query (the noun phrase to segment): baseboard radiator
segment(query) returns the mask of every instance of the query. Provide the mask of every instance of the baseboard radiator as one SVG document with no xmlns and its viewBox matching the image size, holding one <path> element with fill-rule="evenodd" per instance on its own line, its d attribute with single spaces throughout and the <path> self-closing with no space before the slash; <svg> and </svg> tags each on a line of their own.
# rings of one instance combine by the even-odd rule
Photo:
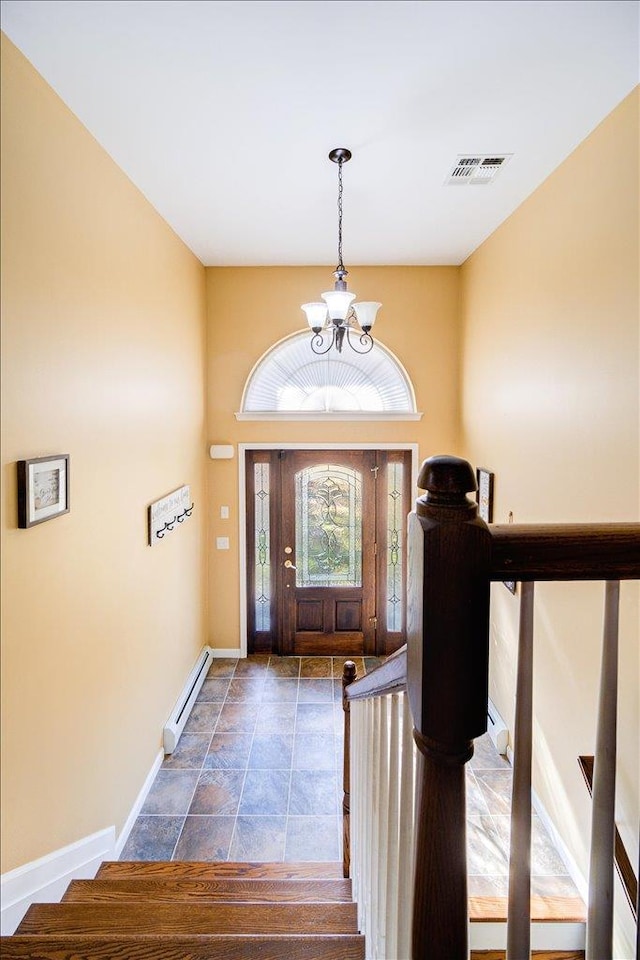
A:
<svg viewBox="0 0 640 960">
<path fill-rule="evenodd" d="M 184 687 L 164 727 L 163 734 L 163 745 L 165 754 L 171 754 L 175 749 L 201 687 L 207 675 L 213 656 L 213 651 L 209 646 L 205 646 L 200 654 L 196 663 L 188 677 Z"/>
<path fill-rule="evenodd" d="M 489 699 L 487 717 L 487 730 L 493 743 L 499 754 L 506 755 L 509 741 L 509 735 L 508 730 L 503 720 L 492 701 Z"/>
</svg>

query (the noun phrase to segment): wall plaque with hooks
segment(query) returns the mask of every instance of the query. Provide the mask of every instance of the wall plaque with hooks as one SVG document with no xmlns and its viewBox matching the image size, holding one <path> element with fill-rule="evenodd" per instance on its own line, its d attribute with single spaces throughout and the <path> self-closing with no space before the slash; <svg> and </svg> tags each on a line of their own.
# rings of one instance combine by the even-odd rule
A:
<svg viewBox="0 0 640 960">
<path fill-rule="evenodd" d="M 190 496 L 190 485 L 185 485 L 151 504 L 148 509 L 149 529 L 149 544 L 152 546 L 158 543 L 178 527 L 191 516 L 194 506 Z"/>
</svg>

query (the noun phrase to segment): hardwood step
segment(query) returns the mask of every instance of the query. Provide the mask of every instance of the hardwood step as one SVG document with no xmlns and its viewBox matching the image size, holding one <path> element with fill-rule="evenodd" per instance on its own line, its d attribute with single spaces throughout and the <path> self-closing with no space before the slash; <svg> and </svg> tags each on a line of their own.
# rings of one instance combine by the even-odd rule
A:
<svg viewBox="0 0 640 960">
<path fill-rule="evenodd" d="M 44 936 L 62 934 L 82 934 L 88 937 L 112 934 L 154 934 L 159 935 L 194 934 L 232 934 L 240 930 L 245 934 L 286 934 L 294 930 L 298 933 L 358 933 L 356 903 L 308 903 L 302 904 L 282 903 L 275 906 L 270 904 L 218 902 L 214 904 L 153 902 L 149 904 L 136 902 L 130 903 L 113 902 L 81 903 L 64 902 L 57 904 L 32 904 L 16 931 L 17 935 L 26 934 Z"/>
<path fill-rule="evenodd" d="M 334 879 L 343 877 L 343 866 L 341 861 L 321 862 L 243 862 L 221 861 L 103 861 L 96 875 L 99 878 L 121 878 L 138 876 L 153 877 L 214 879 L 224 877 L 230 878 L 283 879 Z"/>
<path fill-rule="evenodd" d="M 585 960 L 585 952 L 581 950 L 574 951 L 570 950 L 531 950 L 531 956 L 532 960 Z M 472 950 L 470 954 L 470 960 L 506 960 L 506 950 Z"/>
<path fill-rule="evenodd" d="M 586 907 L 581 898 L 532 896 L 530 904 L 532 922 L 548 922 L 585 923 L 587 915 Z M 471 896 L 469 900 L 469 917 L 472 922 L 506 922 L 508 909 L 508 898 L 504 897 Z"/>
<path fill-rule="evenodd" d="M 250 936 L 245 935 L 233 936 L 220 935 L 198 936 L 118 936 L 90 937 L 83 935 L 55 936 L 50 937 L 28 936 L 4 937 L 0 939 L 0 954 L 4 960 L 282 960 L 286 957 L 290 960 L 365 960 L 365 943 L 362 935 L 314 935 Z"/>
<path fill-rule="evenodd" d="M 310 902 L 352 902 L 352 881 L 343 879 L 247 879 L 223 878 L 214 880 L 135 877 L 123 879 L 112 879 L 78 880 L 72 881 L 63 897 L 63 902 L 133 901 L 166 901 L 289 902 L 297 903 Z"/>
</svg>

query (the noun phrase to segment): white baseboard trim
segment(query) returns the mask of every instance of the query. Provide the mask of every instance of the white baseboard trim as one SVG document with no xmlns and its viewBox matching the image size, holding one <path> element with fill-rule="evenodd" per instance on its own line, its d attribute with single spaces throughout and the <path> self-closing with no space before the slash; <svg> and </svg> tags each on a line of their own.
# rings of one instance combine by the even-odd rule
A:
<svg viewBox="0 0 640 960">
<path fill-rule="evenodd" d="M 216 658 L 242 658 L 247 657 L 240 648 L 211 648 L 213 657 Z"/>
<path fill-rule="evenodd" d="M 114 854 L 112 859 L 118 860 L 120 857 L 136 819 L 137 818 L 149 792 L 164 758 L 164 753 L 161 748 L 157 754 L 150 770 L 128 816 L 115 844 Z"/>
<path fill-rule="evenodd" d="M 59 902 L 70 881 L 74 879 L 93 879 L 103 859 L 113 859 L 115 844 L 115 827 L 111 826 L 6 873 L 0 879 L 0 885 L 2 905 L 1 914 L 1 932 L 4 937 L 13 934 L 31 903 Z"/>
<path fill-rule="evenodd" d="M 561 835 L 556 828 L 547 811 L 536 793 L 532 788 L 532 805 L 550 836 L 560 857 L 565 865 L 570 876 L 576 886 L 581 897 L 585 904 L 588 902 L 588 881 L 580 870 L 575 860 Z"/>
</svg>

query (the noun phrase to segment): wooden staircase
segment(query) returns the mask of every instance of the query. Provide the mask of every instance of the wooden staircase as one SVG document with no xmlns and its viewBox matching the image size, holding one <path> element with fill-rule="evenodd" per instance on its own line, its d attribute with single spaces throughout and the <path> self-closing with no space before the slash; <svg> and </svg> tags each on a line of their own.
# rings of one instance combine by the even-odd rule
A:
<svg viewBox="0 0 640 960">
<path fill-rule="evenodd" d="M 365 960 L 364 937 L 358 933 L 356 904 L 352 902 L 351 881 L 342 878 L 342 864 L 159 862 L 113 862 L 102 863 L 95 880 L 72 880 L 60 904 L 32 904 L 13 936 L 2 938 L 0 955 L 7 960 L 14 958 L 42 960 L 206 960 Z"/>
<path fill-rule="evenodd" d="M 0 956 L 9 960 L 208 960 L 365 960 L 365 943 L 357 928 L 357 908 L 352 899 L 351 881 L 342 878 L 342 863 L 150 862 L 104 861 L 94 880 L 72 880 L 60 904 L 32 904 L 14 935 L 0 940 Z M 471 923 L 506 922 L 505 902 L 489 898 L 470 898 Z M 532 951 L 535 960 L 583 960 L 583 951 Z M 567 916 L 565 902 L 561 910 L 549 912 L 548 906 L 534 909 L 534 919 L 553 921 Z M 506 955 L 502 950 L 471 950 L 471 960 L 498 960 Z M 576 919 L 582 916 L 579 905 L 573 904 Z"/>
<path fill-rule="evenodd" d="M 32 904 L 14 935 L 0 940 L 0 957 L 13 960 L 202 960 L 365 960 L 365 943 L 357 928 L 357 908 L 352 899 L 351 881 L 342 878 L 342 863 L 293 863 L 104 861 L 94 880 L 73 880 L 59 904 Z M 506 922 L 506 903 L 499 898 L 470 898 L 471 923 Z M 557 921 L 568 916 L 566 901 L 556 910 L 534 903 L 533 920 Z M 583 960 L 584 951 L 533 951 L 535 960 Z M 471 960 L 499 960 L 505 956 L 504 951 L 471 949 Z M 584 919 L 583 904 L 571 902 L 573 920 Z"/>
</svg>

